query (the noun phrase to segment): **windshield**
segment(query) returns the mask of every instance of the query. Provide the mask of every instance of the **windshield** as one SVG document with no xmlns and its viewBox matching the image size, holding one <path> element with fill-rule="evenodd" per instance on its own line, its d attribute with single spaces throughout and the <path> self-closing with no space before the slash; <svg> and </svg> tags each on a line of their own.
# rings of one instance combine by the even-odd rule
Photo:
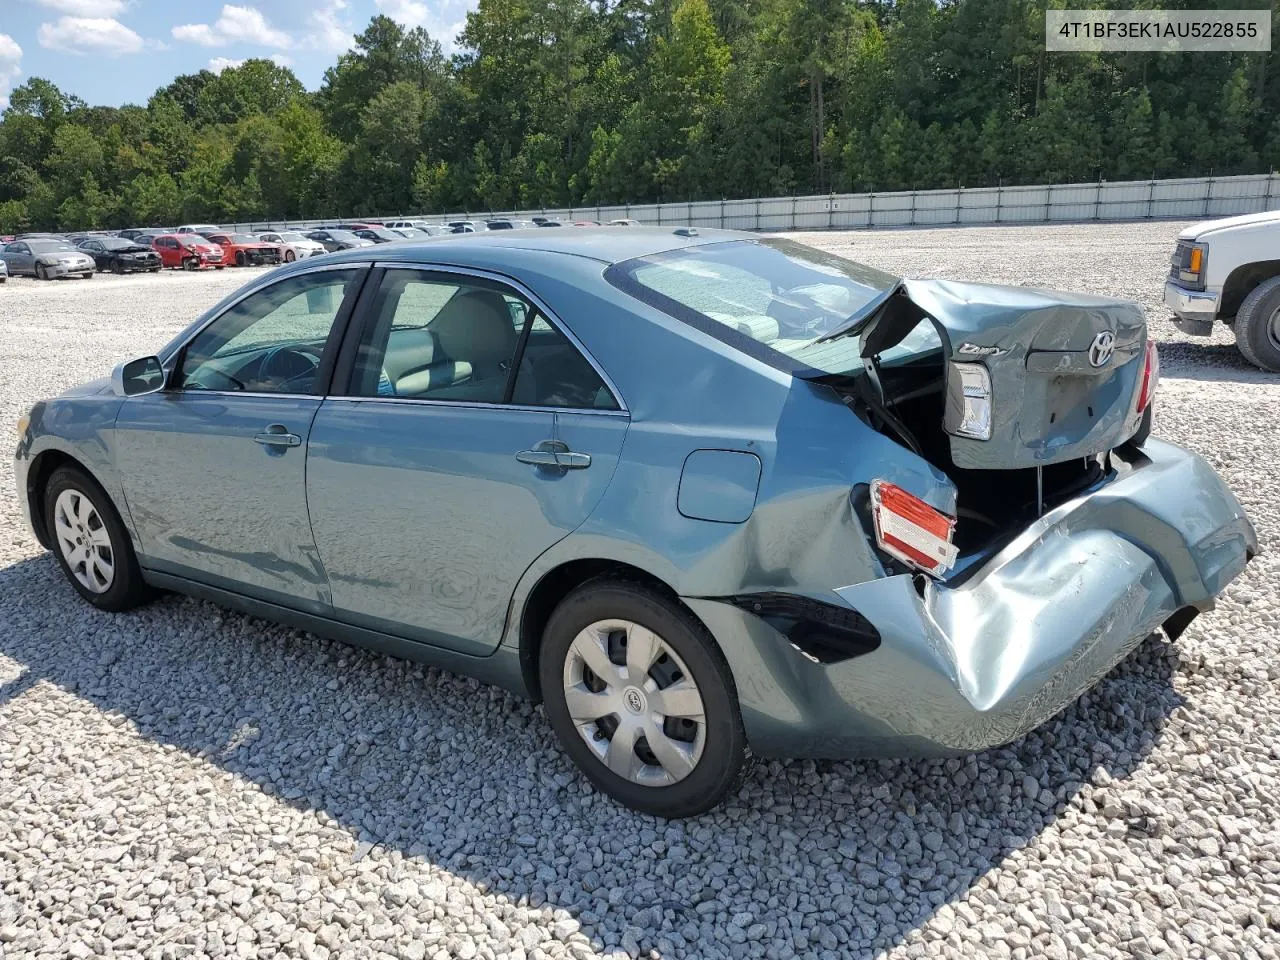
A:
<svg viewBox="0 0 1280 960">
<path fill-rule="evenodd" d="M 257 244 L 261 242 L 257 237 L 245 234 L 237 234 L 232 236 L 233 243 L 241 245 L 250 244 Z"/>
<path fill-rule="evenodd" d="M 177 238 L 182 245 L 191 248 L 215 246 L 213 241 L 201 236 L 194 236 L 184 235 Z"/>
<path fill-rule="evenodd" d="M 358 240 L 355 234 L 350 231 L 337 229 L 327 231 L 329 235 L 333 240 L 348 242 L 353 242 Z"/>
<path fill-rule="evenodd" d="M 634 296 L 772 365 L 796 374 L 846 373 L 862 367 L 857 336 L 846 336 L 825 343 L 818 340 L 857 321 L 898 285 L 897 277 L 859 263 L 785 239 L 753 239 L 681 248 L 616 264 L 605 273 L 610 282 Z M 931 324 L 922 324 L 900 344 L 885 353 L 883 359 L 890 360 L 940 347 L 940 341 Z"/>
<path fill-rule="evenodd" d="M 299 233 L 288 232 L 290 233 L 286 233 L 280 234 L 281 240 L 287 242 L 299 242 L 306 241 L 306 237 Z"/>
<path fill-rule="evenodd" d="M 138 240 L 132 240 L 125 238 L 96 238 L 103 246 L 106 250 L 119 250 L 134 247 L 145 246 L 145 243 Z"/>
<path fill-rule="evenodd" d="M 60 240 L 29 240 L 28 243 L 33 252 L 39 253 L 46 252 L 59 252 L 63 251 L 76 252 L 83 252 L 70 243 Z"/>
</svg>

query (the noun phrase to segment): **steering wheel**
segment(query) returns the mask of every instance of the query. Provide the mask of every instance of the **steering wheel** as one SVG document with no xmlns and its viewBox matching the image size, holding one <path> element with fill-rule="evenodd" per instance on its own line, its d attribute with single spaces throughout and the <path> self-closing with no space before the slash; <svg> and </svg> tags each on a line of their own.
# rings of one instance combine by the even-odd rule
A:
<svg viewBox="0 0 1280 960">
<path fill-rule="evenodd" d="M 270 350 L 263 358 L 259 367 L 258 380 L 264 382 L 276 382 L 276 392 L 290 392 L 285 388 L 295 385 L 300 380 L 313 377 L 319 365 L 319 357 L 301 348 L 294 346 L 280 346 Z"/>
</svg>

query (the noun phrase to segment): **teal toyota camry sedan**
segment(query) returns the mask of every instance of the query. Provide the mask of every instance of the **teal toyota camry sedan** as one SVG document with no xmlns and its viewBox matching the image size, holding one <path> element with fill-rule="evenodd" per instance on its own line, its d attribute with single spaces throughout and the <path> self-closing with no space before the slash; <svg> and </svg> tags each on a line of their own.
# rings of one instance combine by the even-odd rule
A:
<svg viewBox="0 0 1280 960">
<path fill-rule="evenodd" d="M 955 282 L 904 280 L 786 239 L 682 227 L 492 231 L 355 249 L 287 265 L 249 282 L 156 352 L 33 408 L 20 424 L 15 477 L 25 517 L 82 598 L 105 611 L 127 611 L 161 590 L 184 592 L 323 635 L 471 675 L 540 700 L 564 749 L 600 789 L 636 809 L 676 818 L 708 810 L 732 791 L 752 757 L 940 756 L 1015 740 L 1063 708 L 1157 628 L 1176 638 L 1257 552 L 1257 536 L 1237 500 L 1202 458 L 1149 435 L 1159 359 L 1138 305 L 1099 297 Z"/>
</svg>

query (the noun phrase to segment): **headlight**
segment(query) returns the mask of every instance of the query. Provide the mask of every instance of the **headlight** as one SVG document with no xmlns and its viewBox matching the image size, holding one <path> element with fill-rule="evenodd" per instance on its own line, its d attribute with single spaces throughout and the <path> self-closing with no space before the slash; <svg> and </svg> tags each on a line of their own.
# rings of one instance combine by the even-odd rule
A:
<svg viewBox="0 0 1280 960">
<path fill-rule="evenodd" d="M 1200 242 L 1192 242 L 1180 241 L 1175 251 L 1172 271 L 1179 283 L 1192 289 L 1201 290 L 1205 289 L 1205 276 L 1207 269 L 1207 244 Z"/>
<path fill-rule="evenodd" d="M 22 440 L 26 435 L 28 431 L 30 423 L 30 414 L 24 414 L 19 419 L 17 423 L 17 435 L 19 440 Z"/>
<path fill-rule="evenodd" d="M 989 373 L 983 364 L 951 362 L 951 375 L 948 379 L 944 426 L 948 434 L 982 440 L 990 439 L 992 431 L 991 388 Z"/>
</svg>

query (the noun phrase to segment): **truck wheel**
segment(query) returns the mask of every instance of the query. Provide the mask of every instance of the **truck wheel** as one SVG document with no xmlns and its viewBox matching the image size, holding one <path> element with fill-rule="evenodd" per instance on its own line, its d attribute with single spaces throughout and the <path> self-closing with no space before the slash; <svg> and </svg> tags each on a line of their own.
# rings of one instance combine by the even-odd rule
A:
<svg viewBox="0 0 1280 960">
<path fill-rule="evenodd" d="M 1261 283 L 1250 292 L 1239 309 L 1233 325 L 1233 330 L 1240 352 L 1251 364 L 1273 372 L 1280 372 L 1280 277 L 1274 277 Z"/>
</svg>

